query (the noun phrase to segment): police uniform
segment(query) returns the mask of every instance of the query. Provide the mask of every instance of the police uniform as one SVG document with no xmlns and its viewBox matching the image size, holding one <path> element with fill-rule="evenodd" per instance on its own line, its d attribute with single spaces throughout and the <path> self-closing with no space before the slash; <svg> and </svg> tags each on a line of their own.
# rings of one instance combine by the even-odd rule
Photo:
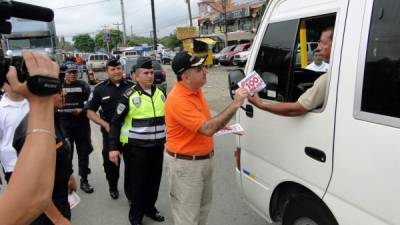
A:
<svg viewBox="0 0 400 225">
<path fill-rule="evenodd" d="M 88 84 L 84 81 L 80 80 L 76 80 L 74 83 L 68 84 L 64 82 L 63 86 L 63 90 L 66 94 L 65 99 L 65 103 L 64 108 L 58 109 L 62 126 L 65 131 L 66 135 L 69 139 L 72 145 L 71 159 L 73 155 L 73 147 L 75 142 L 78 158 L 79 174 L 83 182 L 87 181 L 87 177 L 90 173 L 89 162 L 89 155 L 93 150 L 91 142 L 90 122 L 89 121 L 84 110 L 78 115 L 72 113 L 77 109 L 84 109 L 84 103 L 88 100 L 90 93 L 90 88 Z"/>
<path fill-rule="evenodd" d="M 59 113 L 55 113 L 54 117 L 56 140 L 56 164 L 55 173 L 54 186 L 52 194 L 52 201 L 58 210 L 66 219 L 71 220 L 71 213 L 70 206 L 68 200 L 68 184 L 70 177 L 73 173 L 72 167 L 71 152 L 71 147 L 70 143 L 66 137 L 60 123 L 60 117 Z M 28 116 L 25 116 L 18 126 L 15 132 L 13 142 L 13 146 L 19 154 L 25 141 L 27 128 L 28 124 Z M 53 222 L 43 213 L 32 222 L 31 225 L 53 225 Z"/>
<path fill-rule="evenodd" d="M 101 108 L 99 112 L 100 113 L 100 117 L 108 123 L 111 123 L 115 110 L 117 106 L 118 100 L 123 93 L 133 85 L 133 83 L 126 80 L 122 80 L 118 85 L 114 84 L 111 80 L 108 79 L 96 85 L 92 93 L 86 106 L 87 109 L 97 112 Z M 103 149 L 102 153 L 103 157 L 103 165 L 107 180 L 109 184 L 110 191 L 117 191 L 117 188 L 119 176 L 119 167 L 109 160 L 109 135 L 107 131 L 103 128 L 101 128 L 103 139 Z"/>
<path fill-rule="evenodd" d="M 110 150 L 118 150 L 123 152 L 123 158 L 129 175 L 128 186 L 129 190 L 126 190 L 132 199 L 129 215 L 129 219 L 132 224 L 141 224 L 142 219 L 145 214 L 150 217 L 158 221 L 164 220 L 155 207 L 157 199 L 162 172 L 163 154 L 165 139 L 164 104 L 166 99 L 165 94 L 161 90 L 154 86 L 152 86 L 150 94 L 143 90 L 141 86 L 138 84 L 125 92 L 120 99 L 113 119 L 111 123 L 110 140 Z"/>
</svg>

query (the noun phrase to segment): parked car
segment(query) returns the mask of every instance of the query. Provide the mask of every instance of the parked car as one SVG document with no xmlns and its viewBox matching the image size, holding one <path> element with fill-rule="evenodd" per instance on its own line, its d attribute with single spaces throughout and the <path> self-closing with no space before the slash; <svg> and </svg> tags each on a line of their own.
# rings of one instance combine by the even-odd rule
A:
<svg viewBox="0 0 400 225">
<path fill-rule="evenodd" d="M 161 58 L 162 65 L 163 64 L 170 64 L 174 56 L 175 56 L 174 52 L 166 50 L 163 50 L 163 51 L 160 56 Z"/>
<path fill-rule="evenodd" d="M 122 57 L 120 60 L 123 70 L 123 77 L 126 79 L 131 80 L 132 68 L 137 62 L 137 57 Z"/>
<path fill-rule="evenodd" d="M 230 52 L 237 46 L 235 45 L 230 45 L 232 46 L 228 46 L 222 49 L 222 50 L 215 54 L 213 54 L 213 61 L 214 65 L 216 65 L 220 63 L 220 59 L 222 56 L 228 52 Z"/>
<path fill-rule="evenodd" d="M 220 64 L 223 65 L 228 66 L 233 64 L 233 61 L 234 55 L 240 52 L 246 51 L 251 47 L 251 43 L 243 43 L 245 44 L 240 44 L 235 47 L 232 51 L 227 52 L 223 55 L 220 58 Z"/>
<path fill-rule="evenodd" d="M 137 51 L 131 50 L 127 51 L 123 51 L 122 54 L 123 57 L 138 57 L 140 55 Z"/>
<path fill-rule="evenodd" d="M 106 67 L 106 64 L 109 58 L 109 56 L 105 54 L 99 53 L 101 54 L 91 54 L 89 57 L 89 61 L 88 59 L 87 65 L 88 69 L 94 71 L 105 71 Z"/>
<path fill-rule="evenodd" d="M 250 54 L 250 50 L 246 51 L 240 52 L 234 55 L 233 61 L 233 65 L 236 65 L 241 67 L 245 66 L 246 63 Z"/>
</svg>

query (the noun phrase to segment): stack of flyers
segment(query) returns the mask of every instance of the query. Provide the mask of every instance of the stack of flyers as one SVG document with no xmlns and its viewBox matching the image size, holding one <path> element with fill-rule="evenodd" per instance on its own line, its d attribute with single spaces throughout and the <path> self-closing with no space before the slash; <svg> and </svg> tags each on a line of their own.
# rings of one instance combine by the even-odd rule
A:
<svg viewBox="0 0 400 225">
<path fill-rule="evenodd" d="M 250 95 L 252 96 L 256 93 L 260 91 L 266 87 L 266 85 L 264 81 L 262 79 L 257 72 L 253 71 L 242 80 L 238 83 L 238 86 L 242 88 L 244 88 L 248 90 Z"/>
<path fill-rule="evenodd" d="M 79 204 L 81 199 L 80 198 L 77 194 L 76 192 L 72 192 L 72 193 L 68 195 L 68 201 L 70 205 L 70 207 L 71 209 L 78 205 Z"/>
<path fill-rule="evenodd" d="M 215 136 L 219 136 L 221 135 L 233 133 L 235 134 L 242 135 L 244 134 L 244 130 L 239 123 L 237 123 L 225 127 L 220 130 L 216 133 L 215 132 Z"/>
</svg>

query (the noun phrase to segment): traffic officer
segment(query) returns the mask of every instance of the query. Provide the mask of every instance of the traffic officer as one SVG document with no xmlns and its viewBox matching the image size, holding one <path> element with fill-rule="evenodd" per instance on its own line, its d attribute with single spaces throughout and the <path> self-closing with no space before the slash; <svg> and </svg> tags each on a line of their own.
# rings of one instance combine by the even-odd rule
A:
<svg viewBox="0 0 400 225">
<path fill-rule="evenodd" d="M 66 136 L 71 143 L 72 150 L 71 153 L 71 159 L 72 159 L 75 142 L 78 158 L 79 174 L 81 178 L 80 181 L 80 188 L 87 193 L 93 193 L 94 189 L 89 183 L 87 178 L 91 171 L 89 167 L 89 156 L 92 151 L 90 124 L 86 114 L 86 110 L 84 110 L 84 103 L 88 100 L 90 93 L 90 87 L 85 81 L 76 79 L 78 70 L 76 63 L 69 61 L 64 64 L 65 74 L 63 85 L 63 90 L 66 94 L 64 107 L 58 109 L 61 125 L 63 128 Z"/>
<path fill-rule="evenodd" d="M 136 65 L 133 69 L 134 73 L 133 80 L 136 81 L 136 85 L 125 92 L 120 99 L 113 119 L 111 123 L 110 140 L 110 160 L 118 164 L 122 151 L 126 169 L 129 174 L 129 178 L 126 192 L 131 196 L 132 204 L 130 205 L 129 218 L 132 225 L 141 225 L 144 214 L 156 221 L 163 222 L 164 218 L 155 207 L 158 195 L 162 171 L 163 157 L 165 138 L 164 103 L 166 99 L 165 95 L 160 89 L 153 85 L 154 75 L 151 58 L 143 57 L 139 57 Z"/>
<path fill-rule="evenodd" d="M 117 166 L 109 160 L 109 139 L 110 123 L 113 117 L 114 112 L 117 107 L 118 100 L 123 93 L 133 85 L 132 83 L 123 79 L 123 72 L 121 64 L 118 59 L 110 59 L 106 65 L 106 70 L 108 77 L 106 80 L 96 85 L 92 93 L 86 106 L 89 119 L 101 126 L 101 130 L 103 138 L 103 149 L 102 153 L 103 157 L 103 166 L 109 186 L 110 195 L 112 199 L 118 199 L 119 197 L 118 185 L 119 173 L 119 163 Z M 99 115 L 96 113 L 99 109 Z M 128 201 L 130 199 L 127 194 Z"/>
</svg>

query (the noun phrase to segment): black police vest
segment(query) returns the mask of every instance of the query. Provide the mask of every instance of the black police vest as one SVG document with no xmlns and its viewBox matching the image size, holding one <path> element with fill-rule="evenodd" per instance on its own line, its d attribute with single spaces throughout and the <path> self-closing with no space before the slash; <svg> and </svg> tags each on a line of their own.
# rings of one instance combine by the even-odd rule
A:
<svg viewBox="0 0 400 225">
<path fill-rule="evenodd" d="M 57 111 L 66 113 L 72 111 L 72 109 L 80 108 L 84 108 L 85 101 L 87 100 L 89 93 L 87 93 L 86 85 L 83 83 L 78 81 L 70 85 L 66 84 L 63 85 L 63 90 L 66 94 L 65 99 L 65 103 L 63 108 Z"/>
</svg>

